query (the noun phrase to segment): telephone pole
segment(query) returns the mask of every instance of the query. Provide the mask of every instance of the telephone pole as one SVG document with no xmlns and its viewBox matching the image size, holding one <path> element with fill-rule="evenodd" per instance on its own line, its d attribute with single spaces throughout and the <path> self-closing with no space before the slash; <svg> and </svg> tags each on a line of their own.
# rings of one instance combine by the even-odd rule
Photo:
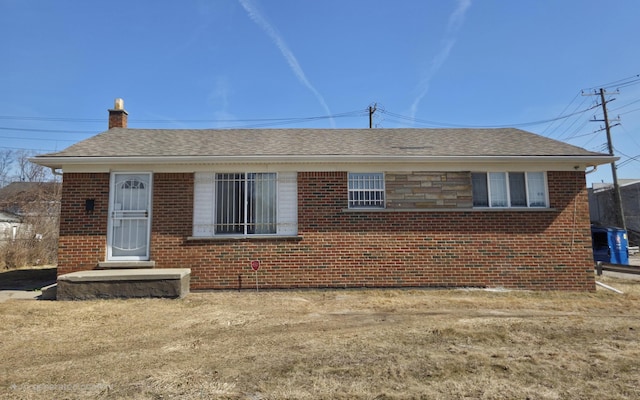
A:
<svg viewBox="0 0 640 400">
<path fill-rule="evenodd" d="M 626 224 L 621 196 L 620 188 L 617 176 L 617 169 L 614 160 L 611 164 L 613 183 L 613 197 L 616 216 L 616 225 L 626 230 Z M 607 140 L 608 152 L 610 156 L 614 156 L 614 149 L 611 136 L 611 125 L 608 117 L 607 104 L 608 102 L 605 98 L 606 91 L 601 87 L 598 92 L 593 93 L 593 95 L 600 95 L 601 104 L 603 111 L 603 119 L 599 120 L 593 119 L 592 121 L 604 122 Z"/>
</svg>

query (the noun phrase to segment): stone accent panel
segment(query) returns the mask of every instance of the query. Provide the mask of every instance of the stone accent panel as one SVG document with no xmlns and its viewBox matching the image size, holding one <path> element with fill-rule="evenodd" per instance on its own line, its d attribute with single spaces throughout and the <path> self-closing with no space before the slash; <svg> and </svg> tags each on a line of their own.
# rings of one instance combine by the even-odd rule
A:
<svg viewBox="0 0 640 400">
<path fill-rule="evenodd" d="M 392 209 L 442 209 L 453 208 L 468 209 L 472 208 L 471 172 L 425 172 L 415 171 L 413 172 L 387 172 L 385 176 L 386 196 L 387 203 L 385 208 Z"/>
</svg>

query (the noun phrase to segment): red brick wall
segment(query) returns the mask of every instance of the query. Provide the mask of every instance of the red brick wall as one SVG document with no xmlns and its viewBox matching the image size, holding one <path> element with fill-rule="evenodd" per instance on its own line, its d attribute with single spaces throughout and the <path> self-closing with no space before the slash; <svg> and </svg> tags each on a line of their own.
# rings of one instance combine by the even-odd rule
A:
<svg viewBox="0 0 640 400">
<path fill-rule="evenodd" d="M 101 173 L 82 174 L 77 173 L 65 173 L 63 177 L 59 238 L 58 261 L 58 274 L 63 274 L 75 271 L 94 269 L 98 262 L 105 261 L 106 251 L 106 241 L 109 193 L 109 173 Z M 85 207 L 85 199 L 91 199 L 95 200 L 93 212 L 86 212 Z"/>
<path fill-rule="evenodd" d="M 156 267 L 179 268 L 190 268 L 194 257 L 198 257 L 185 244 L 186 238 L 192 235 L 194 174 L 190 173 L 154 173 L 152 216 L 151 250 L 150 259 L 156 261 Z"/>
<path fill-rule="evenodd" d="M 544 290 L 595 290 L 586 186 L 583 172 L 548 172 L 551 211 L 495 211 L 387 212 L 344 211 L 347 207 L 347 172 L 305 172 L 298 174 L 299 239 L 275 239 L 186 240 L 192 233 L 193 202 L 193 174 L 155 174 L 151 254 L 158 267 L 184 267 L 192 269 L 192 289 L 220 289 L 255 288 L 255 275 L 250 266 L 250 260 L 260 260 L 259 281 L 262 288 L 351 287 L 411 287 L 416 286 L 457 287 L 461 286 L 498 287 Z M 64 270 L 91 269 L 90 261 L 105 253 L 95 242 L 77 247 L 69 245 L 88 240 L 80 234 L 86 228 L 72 228 L 68 206 L 63 196 L 63 208 L 60 259 Z M 76 187 L 74 194 L 84 203 L 84 196 L 97 191 L 107 197 L 108 175 L 102 189 L 83 188 L 82 182 L 92 182 L 87 175 L 65 174 L 65 193 L 69 191 L 68 180 Z M 99 211 L 96 199 L 96 212 L 104 216 L 103 231 L 97 222 L 85 230 L 89 238 L 98 237 L 103 247 L 106 228 L 106 212 Z M 86 218 L 79 216 L 77 222 L 84 227 Z M 80 235 L 66 233 L 79 231 Z"/>
</svg>

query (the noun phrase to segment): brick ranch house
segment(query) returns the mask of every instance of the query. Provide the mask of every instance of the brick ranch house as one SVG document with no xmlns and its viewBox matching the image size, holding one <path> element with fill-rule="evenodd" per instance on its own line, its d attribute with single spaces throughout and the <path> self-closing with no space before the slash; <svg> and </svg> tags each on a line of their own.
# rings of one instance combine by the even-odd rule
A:
<svg viewBox="0 0 640 400">
<path fill-rule="evenodd" d="M 34 162 L 63 172 L 58 274 L 109 267 L 191 268 L 191 289 L 232 289 L 256 287 L 251 261 L 260 260 L 259 279 L 262 288 L 459 287 L 498 287 L 541 290 L 595 290 L 585 169 L 613 161 L 609 155 L 592 152 L 517 129 L 257 129 L 225 130 L 129 129 L 123 103 L 119 99 L 109 114 L 109 130 L 60 151 L 35 157 Z"/>
</svg>

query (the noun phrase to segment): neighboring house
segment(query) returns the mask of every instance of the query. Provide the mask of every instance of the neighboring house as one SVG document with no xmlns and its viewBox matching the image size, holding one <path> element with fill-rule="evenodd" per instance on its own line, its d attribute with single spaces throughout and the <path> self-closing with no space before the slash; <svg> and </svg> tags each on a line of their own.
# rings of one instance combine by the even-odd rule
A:
<svg viewBox="0 0 640 400">
<path fill-rule="evenodd" d="M 50 226 L 56 227 L 59 210 L 59 196 L 61 184 L 57 182 L 13 182 L 0 189 L 0 211 L 19 221 L 11 221 L 11 236 L 14 240 L 20 231 L 24 235 L 32 235 L 39 238 L 46 234 L 56 236 L 54 232 L 50 232 Z"/>
<path fill-rule="evenodd" d="M 1 188 L 0 189 L 0 210 L 10 212 L 19 215 L 23 215 L 31 213 L 36 210 L 49 208 L 51 203 L 58 203 L 57 193 L 59 193 L 61 184 L 57 182 L 13 182 Z"/>
<path fill-rule="evenodd" d="M 5 241 L 10 241 L 15 239 L 17 235 L 17 232 L 23 221 L 16 215 L 12 213 L 4 211 L 0 211 L 0 246 Z"/>
<path fill-rule="evenodd" d="M 629 234 L 629 241 L 631 245 L 636 246 L 640 243 L 640 179 L 619 179 L 620 192 L 627 230 Z M 616 220 L 613 183 L 594 183 L 588 191 L 589 195 L 590 215 L 591 221 L 596 225 L 613 227 L 617 225 Z"/>
<path fill-rule="evenodd" d="M 191 289 L 232 289 L 256 287 L 256 276 L 250 262 L 259 260 L 258 281 L 262 288 L 439 287 L 498 287 L 544 290 L 595 290 L 585 168 L 611 162 L 614 158 L 516 129 L 323 129 L 155 130 L 127 128 L 127 113 L 119 101 L 109 115 L 109 130 L 59 152 L 36 156 L 35 163 L 64 171 L 61 208 L 58 274 L 115 266 L 191 267 Z"/>
</svg>

